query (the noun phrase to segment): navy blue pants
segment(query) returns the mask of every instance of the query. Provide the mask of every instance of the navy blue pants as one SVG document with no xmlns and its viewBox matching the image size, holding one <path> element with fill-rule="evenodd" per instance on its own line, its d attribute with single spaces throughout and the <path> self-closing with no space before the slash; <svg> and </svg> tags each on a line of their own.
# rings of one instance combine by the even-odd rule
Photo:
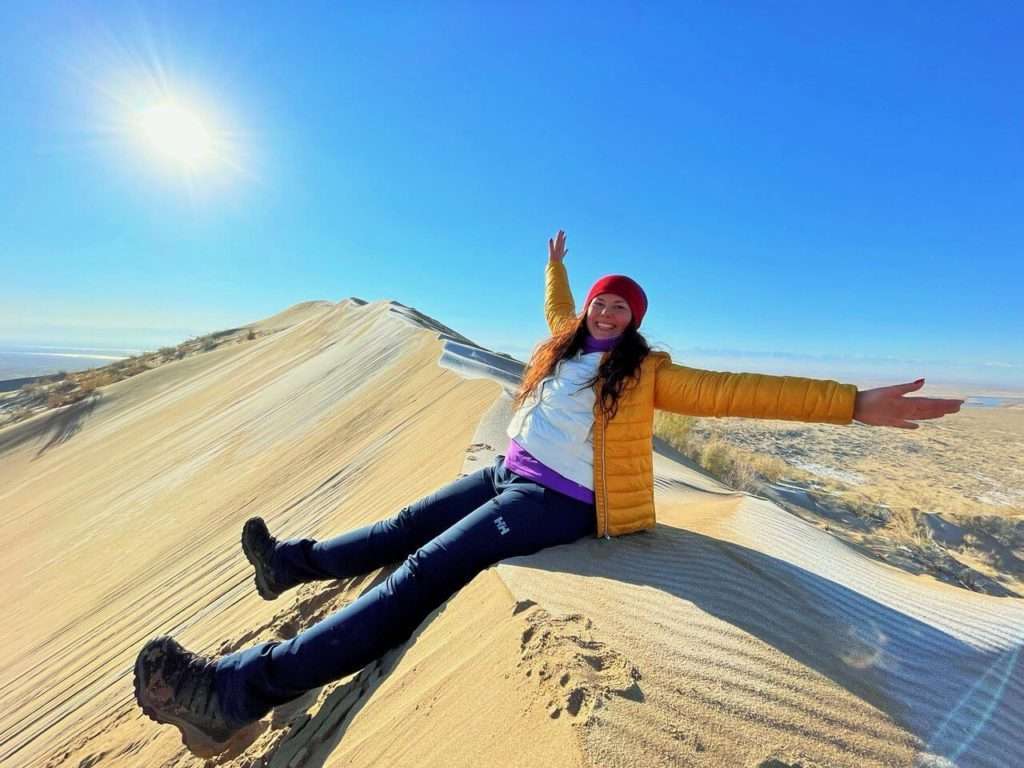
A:
<svg viewBox="0 0 1024 768">
<path fill-rule="evenodd" d="M 543 487 L 507 469 L 500 454 L 492 465 L 456 481 L 401 510 L 396 516 L 322 542 L 304 539 L 281 542 L 274 556 L 275 575 L 283 575 L 287 583 L 353 577 L 394 562 L 403 562 L 386 580 L 337 612 L 285 642 L 268 642 L 221 658 L 217 665 L 217 687 L 226 715 L 240 725 L 260 718 L 275 706 L 356 671 L 408 639 L 426 617 L 484 569 L 506 558 L 531 554 L 547 547 L 569 543 L 595 533 L 595 506 Z"/>
</svg>

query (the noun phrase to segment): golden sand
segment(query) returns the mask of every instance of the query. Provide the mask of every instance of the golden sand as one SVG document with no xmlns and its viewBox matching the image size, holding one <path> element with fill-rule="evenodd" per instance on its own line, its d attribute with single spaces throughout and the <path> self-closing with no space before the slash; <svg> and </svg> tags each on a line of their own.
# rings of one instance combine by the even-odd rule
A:
<svg viewBox="0 0 1024 768">
<path fill-rule="evenodd" d="M 138 766 L 751 766 L 1006 766 L 1022 760 L 1024 607 L 1020 601 L 976 594 L 887 567 L 766 501 L 739 494 L 663 456 L 656 457 L 658 529 L 625 537 L 581 541 L 489 568 L 426 621 L 409 642 L 358 673 L 277 709 L 245 752 L 207 763 L 184 751 L 176 729 L 146 720 L 132 700 L 131 666 L 140 647 L 151 636 L 170 632 L 191 649 L 215 655 L 298 632 L 366 590 L 382 575 L 303 587 L 271 604 L 259 599 L 237 540 L 244 519 L 262 514 L 277 535 L 322 537 L 379 520 L 503 451 L 508 396 L 494 379 L 466 377 L 437 364 L 451 331 L 399 304 L 344 301 L 301 304 L 259 325 L 269 334 L 249 343 L 190 357 L 101 389 L 99 398 L 0 429 L 0 566 L 8 617 L 0 631 L 0 763 L 5 765 Z"/>
</svg>

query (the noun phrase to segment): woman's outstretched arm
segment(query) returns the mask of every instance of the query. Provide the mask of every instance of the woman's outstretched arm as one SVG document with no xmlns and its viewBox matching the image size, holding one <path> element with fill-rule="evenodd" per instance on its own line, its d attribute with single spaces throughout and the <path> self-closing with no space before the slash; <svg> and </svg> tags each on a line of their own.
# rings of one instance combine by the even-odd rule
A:
<svg viewBox="0 0 1024 768">
<path fill-rule="evenodd" d="M 666 352 L 653 352 L 652 357 L 656 356 L 654 392 L 656 409 L 687 415 L 706 417 L 733 417 L 786 420 L 840 424 L 849 424 L 854 418 L 857 390 L 856 386 L 835 381 L 789 376 L 704 370 L 673 363 Z"/>
<path fill-rule="evenodd" d="M 654 353 L 664 355 L 664 362 L 656 368 L 655 405 L 657 409 L 697 416 L 761 418 L 845 424 L 855 421 L 871 425 L 916 428 L 912 420 L 933 419 L 958 410 L 963 401 L 931 398 L 908 398 L 903 395 L 921 387 L 923 379 L 913 383 L 860 391 L 854 385 L 828 380 L 760 374 L 708 371 L 674 364 L 664 353 Z"/>
</svg>

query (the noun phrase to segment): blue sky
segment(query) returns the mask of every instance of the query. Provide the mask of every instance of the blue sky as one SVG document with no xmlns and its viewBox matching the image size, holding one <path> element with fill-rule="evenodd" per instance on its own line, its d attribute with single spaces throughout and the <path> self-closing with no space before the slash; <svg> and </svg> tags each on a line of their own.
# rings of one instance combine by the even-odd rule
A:
<svg viewBox="0 0 1024 768">
<path fill-rule="evenodd" d="M 695 3 L 77 3 L 4 3 L 0 19 L 0 77 L 0 195 L 0 340 L 150 346 L 251 321 L 307 299 L 388 298 L 412 305 L 483 344 L 523 357 L 546 334 L 541 308 L 547 237 L 566 229 L 569 273 L 578 302 L 594 279 L 609 272 L 629 273 L 647 289 L 651 305 L 642 331 L 681 363 L 711 368 L 827 376 L 856 383 L 927 379 L 1024 389 L 1024 124 L 1019 79 L 1024 67 L 1024 10 L 1016 3 Z M 133 117 L 167 96 L 190 107 L 217 137 L 218 157 L 211 167 L 188 174 L 157 161 L 140 141 Z"/>
</svg>

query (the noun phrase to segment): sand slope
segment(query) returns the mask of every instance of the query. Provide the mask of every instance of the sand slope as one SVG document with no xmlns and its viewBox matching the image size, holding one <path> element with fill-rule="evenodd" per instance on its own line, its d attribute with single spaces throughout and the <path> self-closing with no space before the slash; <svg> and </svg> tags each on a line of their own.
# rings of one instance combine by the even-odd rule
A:
<svg viewBox="0 0 1024 768">
<path fill-rule="evenodd" d="M 223 641 L 248 636 L 276 612 L 253 593 L 249 571 L 237 545 L 240 526 L 250 514 L 261 514 L 286 535 L 323 534 L 380 519 L 455 477 L 479 414 L 500 389 L 490 382 L 468 382 L 434 364 L 441 351 L 437 334 L 395 317 L 388 302 L 365 305 L 349 302 L 302 305 L 273 320 L 282 331 L 254 342 L 173 363 L 109 387 L 95 403 L 38 417 L 0 432 L 0 566 L 8 620 L 0 626 L 0 763 L 34 765 L 60 753 L 65 744 L 123 717 L 137 719 L 130 702 L 130 664 L 142 641 L 158 632 L 171 632 L 197 648 L 215 651 Z M 168 729 L 142 728 L 146 738 L 159 738 L 174 754 L 179 746 Z"/>
<path fill-rule="evenodd" d="M 766 502 L 734 493 L 692 469 L 659 455 L 656 462 L 658 529 L 612 540 L 591 540 L 508 561 L 482 574 L 426 622 L 411 641 L 359 673 L 276 711 L 255 743 L 224 765 L 559 765 L 829 766 L 912 765 L 1007 766 L 1022 763 L 1024 603 L 961 591 L 875 563 Z M 483 466 L 502 448 L 516 366 L 407 306 L 354 300 L 300 304 L 259 324 L 275 333 L 256 341 L 173 363 L 104 389 L 100 398 L 0 430 L 0 560 L 8 614 L 0 632 L 0 763 L 6 765 L 203 766 L 182 749 L 175 729 L 142 718 L 131 698 L 130 666 L 142 642 L 168 631 L 196 650 L 221 654 L 263 639 L 291 636 L 373 585 L 381 574 L 334 584 L 308 585 L 272 604 L 257 598 L 237 539 L 243 520 L 259 513 L 282 535 L 327 535 L 387 516 L 458 475 Z"/>
<path fill-rule="evenodd" d="M 616 699 L 613 706 L 594 710 L 578 730 L 585 755 L 594 765 L 697 766 L 1024 766 L 1024 742 L 1018 737 L 1024 724 L 1024 601 L 976 594 L 879 563 L 765 500 L 731 491 L 698 470 L 658 454 L 654 465 L 659 526 L 652 531 L 620 538 L 593 540 L 505 561 L 497 570 L 518 600 L 535 600 L 553 614 L 586 617 L 615 652 L 632 661 L 640 675 L 641 705 Z M 473 438 L 478 444 L 505 447 L 504 426 L 511 415 L 509 399 L 502 396 L 489 408 Z"/>
</svg>

